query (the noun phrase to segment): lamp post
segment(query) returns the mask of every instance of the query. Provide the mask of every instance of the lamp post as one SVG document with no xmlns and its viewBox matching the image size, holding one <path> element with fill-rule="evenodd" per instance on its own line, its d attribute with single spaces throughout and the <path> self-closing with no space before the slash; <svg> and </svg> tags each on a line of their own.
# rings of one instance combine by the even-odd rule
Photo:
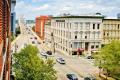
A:
<svg viewBox="0 0 120 80">
<path fill-rule="evenodd" d="M 17 44 L 15 42 L 15 54 L 17 51 Z"/>
<path fill-rule="evenodd" d="M 55 52 L 55 45 L 53 32 L 51 34 L 51 42 L 53 49 L 54 54 Z"/>
</svg>

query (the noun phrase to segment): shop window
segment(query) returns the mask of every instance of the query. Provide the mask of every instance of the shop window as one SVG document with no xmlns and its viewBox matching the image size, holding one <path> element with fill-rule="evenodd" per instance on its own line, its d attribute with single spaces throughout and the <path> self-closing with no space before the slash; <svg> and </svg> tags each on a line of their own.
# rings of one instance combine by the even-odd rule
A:
<svg viewBox="0 0 120 80">
<path fill-rule="evenodd" d="M 92 44 L 91 49 L 94 49 L 94 45 L 93 46 Z"/>
</svg>

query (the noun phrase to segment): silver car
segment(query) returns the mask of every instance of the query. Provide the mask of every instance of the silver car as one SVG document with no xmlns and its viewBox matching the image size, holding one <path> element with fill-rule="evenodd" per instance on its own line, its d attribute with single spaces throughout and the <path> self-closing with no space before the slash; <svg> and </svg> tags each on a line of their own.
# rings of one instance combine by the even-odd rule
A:
<svg viewBox="0 0 120 80">
<path fill-rule="evenodd" d="M 65 60 L 62 58 L 57 58 L 56 61 L 61 64 L 65 64 Z"/>
</svg>

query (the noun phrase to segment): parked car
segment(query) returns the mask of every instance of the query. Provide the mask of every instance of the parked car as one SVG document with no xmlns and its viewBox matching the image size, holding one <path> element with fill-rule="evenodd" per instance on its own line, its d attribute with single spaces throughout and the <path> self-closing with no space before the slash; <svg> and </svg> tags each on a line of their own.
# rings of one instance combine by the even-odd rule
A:
<svg viewBox="0 0 120 80">
<path fill-rule="evenodd" d="M 33 42 L 32 40 L 32 44 L 35 44 L 34 40 Z"/>
<path fill-rule="evenodd" d="M 36 43 L 41 44 L 39 41 Z"/>
<path fill-rule="evenodd" d="M 87 56 L 87 59 L 93 59 L 95 58 L 91 56 Z"/>
<path fill-rule="evenodd" d="M 52 51 L 48 51 L 46 52 L 48 55 L 52 55 Z"/>
<path fill-rule="evenodd" d="M 91 75 L 86 75 L 88 76 L 84 77 L 84 80 L 96 80 L 96 78 L 95 77 Z"/>
<path fill-rule="evenodd" d="M 68 74 L 66 75 L 69 80 L 78 80 L 77 76 L 74 74 Z"/>
<path fill-rule="evenodd" d="M 57 58 L 56 61 L 61 64 L 65 64 L 65 60 L 62 58 Z"/>
</svg>

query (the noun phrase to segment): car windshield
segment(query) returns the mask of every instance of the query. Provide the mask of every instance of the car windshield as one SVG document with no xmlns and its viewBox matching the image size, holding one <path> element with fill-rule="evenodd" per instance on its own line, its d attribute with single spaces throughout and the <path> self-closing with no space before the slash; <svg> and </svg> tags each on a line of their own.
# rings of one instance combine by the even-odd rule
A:
<svg viewBox="0 0 120 80">
<path fill-rule="evenodd" d="M 59 60 L 64 61 L 64 59 L 63 58 L 59 58 Z"/>
<path fill-rule="evenodd" d="M 77 78 L 75 74 L 71 74 L 71 75 L 73 78 Z"/>
</svg>

